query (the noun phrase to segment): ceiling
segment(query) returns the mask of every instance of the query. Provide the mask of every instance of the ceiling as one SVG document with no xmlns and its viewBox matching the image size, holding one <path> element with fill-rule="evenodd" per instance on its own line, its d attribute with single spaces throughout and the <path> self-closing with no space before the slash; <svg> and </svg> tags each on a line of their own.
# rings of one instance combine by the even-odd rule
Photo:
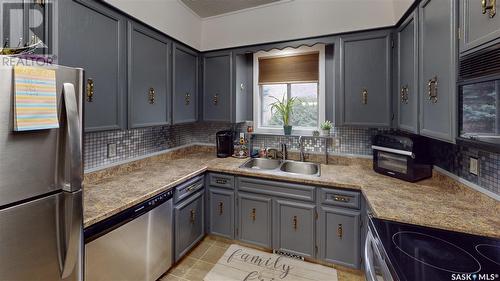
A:
<svg viewBox="0 0 500 281">
<path fill-rule="evenodd" d="M 181 0 L 182 2 L 198 15 L 202 18 L 210 17 L 236 11 L 254 7 L 280 1 L 281 0 Z"/>
</svg>

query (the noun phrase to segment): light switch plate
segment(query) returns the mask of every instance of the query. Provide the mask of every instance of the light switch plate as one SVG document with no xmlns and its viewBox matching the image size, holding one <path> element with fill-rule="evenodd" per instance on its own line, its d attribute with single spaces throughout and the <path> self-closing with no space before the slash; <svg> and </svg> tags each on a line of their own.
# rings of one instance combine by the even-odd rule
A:
<svg viewBox="0 0 500 281">
<path fill-rule="evenodd" d="M 117 147 L 116 143 L 111 143 L 107 145 L 107 156 L 108 158 L 115 157 L 116 157 L 117 151 Z"/>
<path fill-rule="evenodd" d="M 469 172 L 477 176 L 478 174 L 479 169 L 478 168 L 478 159 L 473 157 L 470 157 L 469 166 Z"/>
</svg>

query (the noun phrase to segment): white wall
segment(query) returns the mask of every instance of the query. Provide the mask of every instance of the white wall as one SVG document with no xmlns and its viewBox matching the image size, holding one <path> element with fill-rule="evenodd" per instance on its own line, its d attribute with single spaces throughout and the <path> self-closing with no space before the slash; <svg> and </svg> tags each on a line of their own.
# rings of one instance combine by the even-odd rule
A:
<svg viewBox="0 0 500 281">
<path fill-rule="evenodd" d="M 392 0 L 394 1 L 393 5 L 394 11 L 394 15 L 395 23 L 397 23 L 408 9 L 412 4 L 413 4 L 414 0 Z"/>
<path fill-rule="evenodd" d="M 394 1 L 410 1 L 408 0 L 294 0 L 280 2 L 260 8 L 256 8 L 230 14 L 203 19 L 201 37 L 202 50 L 207 50 L 293 39 L 373 28 L 395 25 L 395 14 Z"/>
<path fill-rule="evenodd" d="M 137 18 L 176 39 L 198 50 L 202 49 L 201 42 L 201 19 L 177 0 L 104 0 L 124 12 Z"/>
</svg>

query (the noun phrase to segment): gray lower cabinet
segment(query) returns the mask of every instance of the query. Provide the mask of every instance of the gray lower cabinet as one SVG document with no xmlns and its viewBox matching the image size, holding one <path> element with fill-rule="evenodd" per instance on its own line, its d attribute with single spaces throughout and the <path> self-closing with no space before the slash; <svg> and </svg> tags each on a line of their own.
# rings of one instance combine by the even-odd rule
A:
<svg viewBox="0 0 500 281">
<path fill-rule="evenodd" d="M 337 120 L 340 125 L 367 126 L 372 127 L 389 127 L 391 122 L 391 31 L 383 30 L 384 31 L 369 32 L 359 34 L 340 36 L 340 89 L 337 96 Z"/>
<path fill-rule="evenodd" d="M 209 209 L 209 233 L 225 237 L 229 239 L 234 239 L 234 191 L 217 188 L 210 187 L 208 192 L 209 194 L 209 201 L 208 205 Z"/>
<path fill-rule="evenodd" d="M 316 221 L 315 217 L 316 211 L 316 205 L 286 200 L 276 199 L 274 200 L 273 221 L 273 248 L 305 257 L 314 258 L 316 255 L 316 235 L 315 237 Z"/>
<path fill-rule="evenodd" d="M 420 100 L 420 134 L 429 137 L 450 142 L 455 142 L 457 122 L 456 113 L 456 93 L 457 29 L 457 20 L 456 13 L 458 0 L 425 0 L 420 3 L 419 10 L 419 38 Z"/>
<path fill-rule="evenodd" d="M 102 4 L 93 1 L 73 0 L 58 1 L 58 13 L 62 16 L 58 16 L 58 63 L 67 66 L 80 67 L 85 69 L 85 112 L 84 117 L 85 131 L 97 131 L 117 129 L 124 129 L 126 125 L 126 103 L 127 77 L 126 68 L 127 64 L 126 41 L 126 18 L 120 14 Z"/>
<path fill-rule="evenodd" d="M 459 46 L 461 54 L 469 53 L 477 50 L 484 46 L 485 47 L 491 45 L 500 41 L 500 1 L 484 0 L 485 1 L 471 0 L 460 0 L 459 6 L 460 12 L 460 17 L 459 19 L 461 36 Z M 491 5 L 491 3 L 495 3 L 496 12 L 494 15 Z"/>
<path fill-rule="evenodd" d="M 398 67 L 397 71 L 398 99 L 398 128 L 414 133 L 418 133 L 418 54 L 418 12 L 416 11 L 409 16 L 397 30 L 397 55 Z"/>
<path fill-rule="evenodd" d="M 238 239 L 244 242 L 267 248 L 272 248 L 271 234 L 272 212 L 272 201 L 271 197 L 264 196 L 253 194 L 238 192 L 237 196 L 238 200 L 238 224 L 237 233 Z"/>
<path fill-rule="evenodd" d="M 331 263 L 339 264 L 354 268 L 360 268 L 360 211 L 346 209 L 344 208 L 320 206 L 319 209 L 318 230 L 319 250 L 319 258 Z"/>
<path fill-rule="evenodd" d="M 128 104 L 129 111 L 128 115 L 130 128 L 163 125 L 170 123 L 169 112 L 169 100 L 170 96 L 169 77 L 169 62 L 170 42 L 165 36 L 135 22 L 129 21 L 128 26 L 128 87 Z"/>
<path fill-rule="evenodd" d="M 173 44 L 173 60 L 172 64 L 173 82 L 173 104 L 172 109 L 173 117 L 172 119 L 174 124 L 193 122 L 197 122 L 197 111 L 198 107 L 197 102 L 198 98 L 198 67 L 199 61 L 198 54 L 192 50 L 179 44 Z"/>
<path fill-rule="evenodd" d="M 232 69 L 232 52 L 215 52 L 213 53 L 208 53 L 203 56 L 203 121 L 230 121 L 231 116 L 230 115 L 232 99 L 231 101 Z"/>
<path fill-rule="evenodd" d="M 183 256 L 199 241 L 205 236 L 204 213 L 204 189 L 182 202 L 174 208 L 175 234 L 175 261 L 177 261 Z"/>
</svg>

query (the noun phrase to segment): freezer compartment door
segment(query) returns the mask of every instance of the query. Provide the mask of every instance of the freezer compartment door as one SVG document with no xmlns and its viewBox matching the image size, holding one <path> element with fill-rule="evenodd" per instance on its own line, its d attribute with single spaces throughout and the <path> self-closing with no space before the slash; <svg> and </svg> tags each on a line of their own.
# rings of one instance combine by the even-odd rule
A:
<svg viewBox="0 0 500 281">
<path fill-rule="evenodd" d="M 82 280 L 82 196 L 81 191 L 76 193 L 62 192 L 8 208 L 0 210 L 0 280 L 21 281 L 28 280 L 73 281 Z"/>
</svg>

